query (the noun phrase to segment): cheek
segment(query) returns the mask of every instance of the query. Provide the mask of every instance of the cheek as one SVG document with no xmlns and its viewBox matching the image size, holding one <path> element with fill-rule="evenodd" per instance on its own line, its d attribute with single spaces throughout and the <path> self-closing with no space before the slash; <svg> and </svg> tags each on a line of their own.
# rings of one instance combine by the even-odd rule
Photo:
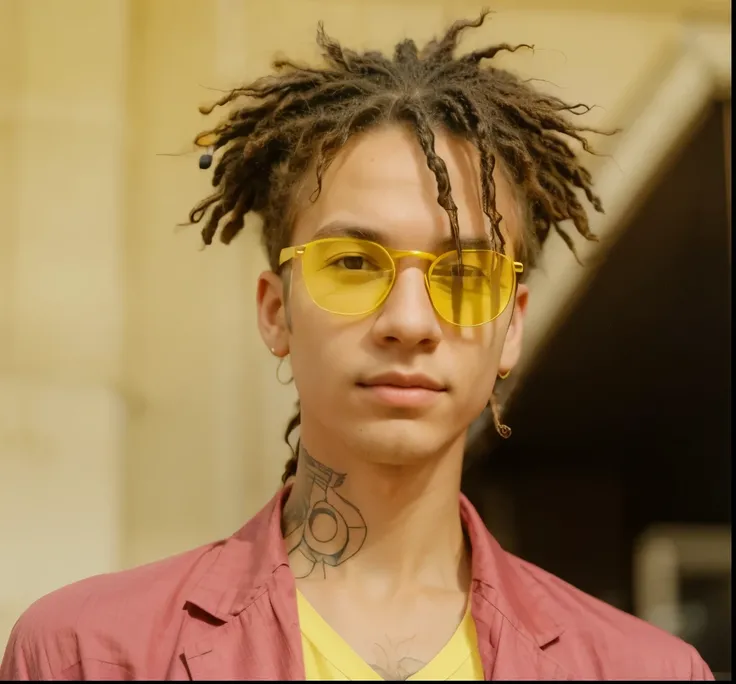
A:
<svg viewBox="0 0 736 684">
<path fill-rule="evenodd" d="M 467 406 L 473 412 L 482 410 L 490 398 L 493 389 L 498 367 L 499 353 L 490 347 L 477 347 L 472 350 L 465 350 L 462 356 L 462 368 L 458 374 L 458 379 L 462 378 L 463 385 L 462 392 L 467 399 L 461 403 Z"/>
<path fill-rule="evenodd" d="M 484 407 L 490 397 L 494 387 L 509 321 L 507 316 L 503 316 L 487 325 L 457 330 L 453 346 L 454 367 L 456 378 L 463 385 L 462 390 L 473 410 L 481 403 L 480 410 Z"/>
<path fill-rule="evenodd" d="M 316 306 L 306 293 L 302 294 L 295 288 L 290 306 L 290 315 L 292 324 L 290 334 L 290 350 L 292 369 L 297 390 L 302 400 L 307 401 L 310 396 L 323 397 L 332 392 L 339 381 L 345 365 L 344 360 L 350 349 L 355 349 L 359 342 L 351 335 L 348 320 L 325 311 Z"/>
<path fill-rule="evenodd" d="M 455 351 L 455 356 L 464 360 L 472 357 L 479 360 L 484 369 L 488 364 L 498 364 L 510 323 L 510 316 L 505 313 L 488 324 L 475 327 L 461 328 L 453 326 L 447 329 L 446 338 L 459 348 Z"/>
</svg>

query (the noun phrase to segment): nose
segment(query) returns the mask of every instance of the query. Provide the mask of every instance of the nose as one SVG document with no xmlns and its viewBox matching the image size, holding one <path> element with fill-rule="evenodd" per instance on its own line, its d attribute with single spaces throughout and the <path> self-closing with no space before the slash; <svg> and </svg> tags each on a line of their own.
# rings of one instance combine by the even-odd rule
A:
<svg viewBox="0 0 736 684">
<path fill-rule="evenodd" d="M 377 343 L 384 345 L 398 345 L 408 348 L 422 347 L 428 349 L 435 347 L 441 338 L 442 331 L 441 326 L 426 289 L 424 267 L 421 263 L 410 264 L 408 258 L 398 268 L 393 288 L 385 301 L 373 326 L 373 332 Z"/>
</svg>

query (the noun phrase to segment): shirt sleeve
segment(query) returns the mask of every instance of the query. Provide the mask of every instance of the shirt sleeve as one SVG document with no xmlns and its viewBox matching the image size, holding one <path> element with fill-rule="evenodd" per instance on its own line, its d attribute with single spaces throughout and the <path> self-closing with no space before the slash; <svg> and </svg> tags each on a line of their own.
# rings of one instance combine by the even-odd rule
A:
<svg viewBox="0 0 736 684">
<path fill-rule="evenodd" d="M 18 681 L 47 680 L 54 679 L 54 674 L 51 670 L 49 662 L 45 656 L 43 646 L 39 643 L 35 643 L 27 632 L 27 626 L 22 616 L 12 630 L 0 667 L 0 681 Z"/>
<path fill-rule="evenodd" d="M 714 676 L 709 667 L 702 658 L 698 652 L 694 647 L 691 647 L 691 669 L 690 680 L 697 681 L 714 681 Z"/>
</svg>

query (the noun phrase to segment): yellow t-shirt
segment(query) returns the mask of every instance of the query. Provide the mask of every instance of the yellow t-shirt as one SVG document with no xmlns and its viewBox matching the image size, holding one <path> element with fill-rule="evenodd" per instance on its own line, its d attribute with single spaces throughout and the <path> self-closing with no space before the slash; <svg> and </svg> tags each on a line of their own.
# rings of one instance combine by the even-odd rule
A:
<svg viewBox="0 0 736 684">
<path fill-rule="evenodd" d="M 382 680 L 381 676 L 374 670 L 336 633 L 308 602 L 301 592 L 297 590 L 298 615 L 301 628 L 306 680 L 310 681 L 357 680 Z M 407 680 L 465 680 L 483 680 L 483 672 L 477 645 L 477 637 L 474 622 L 469 609 L 452 637 L 437 655 L 421 669 L 411 676 Z"/>
</svg>

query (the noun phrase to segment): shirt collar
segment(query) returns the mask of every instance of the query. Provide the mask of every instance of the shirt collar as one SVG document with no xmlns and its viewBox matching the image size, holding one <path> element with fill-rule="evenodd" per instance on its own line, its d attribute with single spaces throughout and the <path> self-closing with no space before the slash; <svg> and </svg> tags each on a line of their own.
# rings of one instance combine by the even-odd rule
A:
<svg viewBox="0 0 736 684">
<path fill-rule="evenodd" d="M 281 510 L 289 488 L 282 488 L 270 502 L 233 535 L 219 544 L 214 551 L 215 557 L 210 566 L 187 598 L 189 602 L 222 621 L 229 621 L 231 617 L 237 615 L 265 590 L 267 583 L 281 566 L 288 566 L 288 559 L 281 532 Z"/>
<path fill-rule="evenodd" d="M 471 546 L 471 576 L 478 592 L 519 630 L 535 641 L 541 649 L 562 635 L 565 628 L 552 617 L 552 607 L 542 587 L 532 575 L 524 570 L 521 561 L 505 551 L 491 534 L 470 501 L 461 492 L 460 497 L 460 512 Z"/>
<path fill-rule="evenodd" d="M 280 490 L 267 505 L 237 532 L 214 549 L 215 557 L 188 597 L 188 601 L 224 623 L 240 613 L 267 589 L 267 585 L 282 566 L 288 568 L 288 559 L 281 531 L 281 512 L 289 487 Z M 475 591 L 513 623 L 517 629 L 532 639 L 541 649 L 557 638 L 565 629 L 553 619 L 543 589 L 530 574 L 524 571 L 520 561 L 504 551 L 488 530 L 475 509 L 464 495 L 460 494 L 460 512 L 471 546 L 471 573 Z"/>
</svg>

